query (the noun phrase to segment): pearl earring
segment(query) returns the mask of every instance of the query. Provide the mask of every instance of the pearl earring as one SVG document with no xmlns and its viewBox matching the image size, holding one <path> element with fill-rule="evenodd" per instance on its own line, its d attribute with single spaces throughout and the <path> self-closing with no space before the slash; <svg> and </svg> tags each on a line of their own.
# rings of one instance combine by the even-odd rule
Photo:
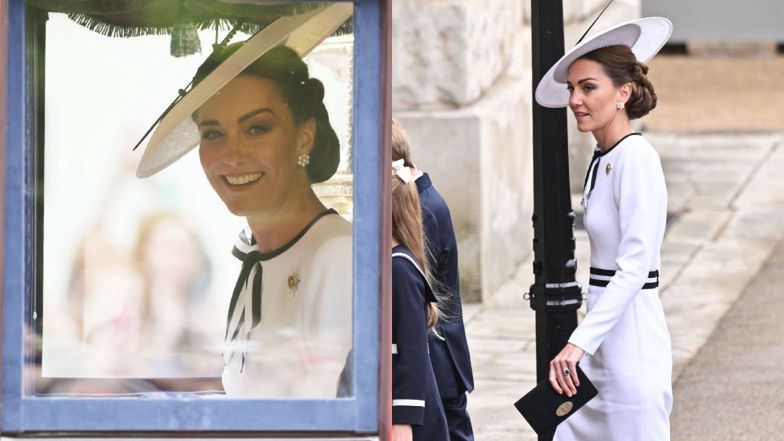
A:
<svg viewBox="0 0 784 441">
<path fill-rule="evenodd" d="M 310 155 L 308 154 L 303 154 L 298 156 L 297 162 L 298 166 L 303 168 L 307 166 L 309 164 L 310 160 Z"/>
<path fill-rule="evenodd" d="M 618 102 L 616 106 L 618 110 L 623 110 L 625 107 L 625 103 L 623 102 Z"/>
</svg>

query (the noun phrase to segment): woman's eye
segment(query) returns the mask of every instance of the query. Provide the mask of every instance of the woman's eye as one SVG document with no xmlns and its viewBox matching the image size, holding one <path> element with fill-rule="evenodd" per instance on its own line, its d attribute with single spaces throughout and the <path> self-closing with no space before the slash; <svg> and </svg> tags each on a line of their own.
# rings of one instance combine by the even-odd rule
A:
<svg viewBox="0 0 784 441">
<path fill-rule="evenodd" d="M 268 132 L 269 132 L 270 128 L 268 127 L 269 126 L 256 124 L 249 127 L 248 132 L 252 135 L 262 135 Z"/>
<path fill-rule="evenodd" d="M 584 85 L 583 89 L 587 92 L 591 91 L 595 89 L 595 86 L 591 84 L 588 84 Z"/>
<path fill-rule="evenodd" d="M 203 139 L 208 140 L 212 140 L 220 137 L 224 135 L 220 131 L 214 130 L 207 130 L 202 132 L 201 137 Z"/>
</svg>

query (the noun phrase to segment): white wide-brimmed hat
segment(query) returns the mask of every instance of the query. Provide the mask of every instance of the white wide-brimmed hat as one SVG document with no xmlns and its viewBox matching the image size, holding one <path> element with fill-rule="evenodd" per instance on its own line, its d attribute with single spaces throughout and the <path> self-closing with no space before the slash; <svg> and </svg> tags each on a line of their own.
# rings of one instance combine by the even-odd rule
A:
<svg viewBox="0 0 784 441">
<path fill-rule="evenodd" d="M 136 171 L 136 176 L 140 178 L 148 177 L 167 167 L 198 145 L 200 138 L 197 126 L 191 119 L 191 115 L 217 92 L 252 63 L 272 48 L 283 45 L 290 47 L 303 57 L 340 27 L 353 14 L 353 4 L 349 2 L 339 2 L 303 14 L 280 17 L 253 36 L 182 97 L 162 118 L 155 129 L 145 149 Z"/>
<path fill-rule="evenodd" d="M 571 49 L 547 71 L 537 86 L 535 94 L 536 101 L 542 106 L 550 108 L 567 107 L 570 95 L 567 86 L 568 69 L 573 62 L 584 55 L 594 50 L 615 45 L 624 45 L 630 47 L 635 56 L 637 61 L 645 63 L 658 53 L 668 40 L 672 32 L 672 23 L 668 19 L 661 17 L 647 17 L 619 24 L 594 34 Z"/>
</svg>

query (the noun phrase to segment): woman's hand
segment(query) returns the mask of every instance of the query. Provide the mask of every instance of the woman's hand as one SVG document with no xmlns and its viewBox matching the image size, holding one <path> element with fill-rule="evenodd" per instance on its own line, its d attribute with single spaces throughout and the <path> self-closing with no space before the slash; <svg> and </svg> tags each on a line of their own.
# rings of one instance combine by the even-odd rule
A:
<svg viewBox="0 0 784 441">
<path fill-rule="evenodd" d="M 585 354 L 585 351 L 568 342 L 558 355 L 551 361 L 550 366 L 549 381 L 554 390 L 560 394 L 566 393 L 569 398 L 576 394 L 579 381 L 577 374 L 577 364 Z"/>
<path fill-rule="evenodd" d="M 392 427 L 392 441 L 413 441 L 412 429 L 411 425 L 393 424 Z"/>
</svg>

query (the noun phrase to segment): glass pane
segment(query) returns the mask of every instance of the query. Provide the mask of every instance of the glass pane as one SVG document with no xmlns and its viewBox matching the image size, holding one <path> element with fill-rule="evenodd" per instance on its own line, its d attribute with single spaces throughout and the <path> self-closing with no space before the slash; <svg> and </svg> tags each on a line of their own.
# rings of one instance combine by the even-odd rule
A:
<svg viewBox="0 0 784 441">
<path fill-rule="evenodd" d="M 203 52 L 178 58 L 169 53 L 192 44 L 164 34 L 121 38 L 102 35 L 59 13 L 50 13 L 46 28 L 45 103 L 45 136 L 43 142 L 43 236 L 38 243 L 42 273 L 30 319 L 27 390 L 38 396 L 144 395 L 158 397 L 195 393 L 257 398 L 327 398 L 350 395 L 346 361 L 351 348 L 352 210 L 351 137 L 353 36 L 351 32 L 351 3 L 317 4 L 272 5 L 265 11 L 258 3 L 246 2 L 267 15 L 255 28 L 244 28 L 232 36 L 226 21 L 196 34 Z M 227 43 L 249 41 L 234 52 L 224 49 L 210 72 L 202 76 L 135 152 L 130 150 L 207 58 L 214 43 L 228 37 Z M 271 31 L 262 38 L 251 38 L 258 28 Z M 280 40 L 295 50 L 270 47 Z M 143 180 L 136 176 L 166 167 Z M 297 52 L 307 54 L 301 66 Z"/>
</svg>

